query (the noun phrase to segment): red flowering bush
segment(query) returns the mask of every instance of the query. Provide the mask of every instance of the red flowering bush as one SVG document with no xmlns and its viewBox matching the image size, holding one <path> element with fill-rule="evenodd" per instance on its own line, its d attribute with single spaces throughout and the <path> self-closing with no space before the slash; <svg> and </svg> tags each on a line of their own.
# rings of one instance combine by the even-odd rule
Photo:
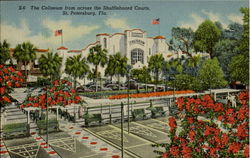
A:
<svg viewBox="0 0 250 158">
<path fill-rule="evenodd" d="M 72 86 L 71 82 L 64 80 L 55 80 L 52 85 L 53 86 L 43 89 L 48 92 L 46 93 L 45 91 L 44 93 L 37 96 L 28 96 L 24 103 L 20 106 L 20 108 L 31 107 L 41 107 L 42 109 L 46 109 L 46 105 L 48 101 L 48 106 L 53 106 L 57 105 L 61 106 L 65 106 L 69 105 L 73 103 L 79 103 L 81 102 L 81 98 L 76 94 L 76 90 L 74 89 L 68 88 Z"/>
<path fill-rule="evenodd" d="M 0 65 L 0 106 L 2 107 L 7 104 L 12 102 L 8 94 L 12 91 L 14 87 L 20 87 L 21 85 L 24 81 L 23 77 L 21 72 L 17 71 L 12 67 L 11 67 Z"/>
<path fill-rule="evenodd" d="M 174 117 L 169 117 L 169 124 L 170 130 L 169 129 L 170 143 L 158 144 L 152 146 L 157 147 L 164 147 L 166 151 L 165 152 L 155 151 L 165 158 L 170 157 L 181 157 L 185 158 L 198 157 L 210 157 L 214 158 L 225 157 L 249 157 L 249 109 L 248 105 L 249 101 L 249 97 L 248 92 L 241 92 L 237 98 L 237 107 L 231 107 L 231 105 L 224 104 L 215 102 L 208 94 L 198 98 L 177 98 L 176 105 L 181 113 L 185 113 L 184 117 L 182 118 L 181 123 L 177 125 Z M 178 125 L 181 129 L 177 134 L 176 130 Z"/>
</svg>

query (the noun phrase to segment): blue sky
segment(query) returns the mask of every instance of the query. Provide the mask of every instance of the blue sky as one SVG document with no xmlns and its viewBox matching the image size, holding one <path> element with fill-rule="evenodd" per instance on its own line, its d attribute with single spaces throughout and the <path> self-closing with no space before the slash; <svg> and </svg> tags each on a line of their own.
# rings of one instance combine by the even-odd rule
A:
<svg viewBox="0 0 250 158">
<path fill-rule="evenodd" d="M 55 37 L 53 32 L 57 29 L 63 29 L 64 45 L 70 49 L 81 49 L 91 43 L 96 41 L 96 34 L 101 33 L 108 33 L 112 34 L 118 32 L 122 32 L 126 29 L 140 28 L 146 31 L 149 37 L 158 35 L 158 25 L 152 25 L 151 20 L 155 18 L 160 18 L 160 33 L 167 38 L 167 42 L 171 37 L 171 28 L 176 26 L 185 27 L 190 27 L 194 30 L 196 30 L 199 24 L 206 19 L 209 19 L 213 21 L 220 21 L 225 29 L 229 23 L 235 22 L 242 23 L 242 15 L 239 11 L 240 7 L 248 7 L 248 1 L 246 0 L 207 1 L 203 0 L 195 0 L 191 1 L 185 0 L 175 0 L 148 1 L 144 0 L 133 2 L 135 1 L 92 1 L 75 1 L 9 1 L 11 2 L 1 1 L 1 41 L 6 38 L 12 46 L 10 47 L 14 47 L 18 44 L 28 40 L 35 44 L 39 48 L 48 48 L 55 49 L 60 46 L 61 38 L 59 37 Z M 62 15 L 62 11 L 48 10 L 41 10 L 42 6 L 47 6 L 62 7 L 66 6 L 81 7 L 86 6 L 90 7 L 99 6 L 105 6 L 132 6 L 149 7 L 150 10 L 115 11 L 107 11 L 107 15 L 98 15 L 94 16 L 88 15 Z M 32 5 L 40 7 L 40 10 L 31 10 L 30 8 Z M 25 10 L 18 10 L 19 6 L 25 6 Z"/>
</svg>

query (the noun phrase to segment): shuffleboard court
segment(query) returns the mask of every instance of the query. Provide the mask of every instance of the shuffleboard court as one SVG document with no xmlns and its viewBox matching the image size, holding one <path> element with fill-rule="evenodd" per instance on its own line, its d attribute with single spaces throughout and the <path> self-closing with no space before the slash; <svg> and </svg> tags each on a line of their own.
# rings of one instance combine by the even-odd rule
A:
<svg viewBox="0 0 250 158">
<path fill-rule="evenodd" d="M 8 140 L 5 140 L 5 143 L 11 157 L 12 158 L 50 158 L 49 154 L 42 148 L 41 147 L 38 142 L 36 142 L 33 138 L 29 137 L 30 138 L 24 138 Z"/>
<path fill-rule="evenodd" d="M 146 126 L 150 128 L 152 128 L 160 131 L 166 133 L 168 133 L 169 129 L 167 122 L 166 123 L 157 119 L 151 119 L 147 120 L 144 120 L 136 121 L 136 123 Z"/>
<path fill-rule="evenodd" d="M 152 143 L 153 144 L 155 143 L 131 133 L 126 132 L 126 129 L 124 129 L 124 146 L 125 150 L 138 156 L 141 157 L 145 158 L 146 157 L 155 157 L 158 155 L 153 152 L 154 148 L 151 147 Z M 116 125 L 108 125 L 97 127 L 89 127 L 88 130 L 89 130 L 108 142 L 117 146 L 121 147 L 121 129 L 120 129 L 118 124 Z M 124 123 L 124 127 L 126 128 L 126 126 Z"/>
<path fill-rule="evenodd" d="M 93 155 L 97 154 L 88 147 L 84 145 L 77 140 L 75 138 L 64 132 L 60 132 L 58 133 L 49 133 L 49 146 L 50 144 L 53 148 L 61 157 L 66 158 L 78 158 L 91 155 Z M 41 136 L 46 140 L 46 135 Z"/>
</svg>

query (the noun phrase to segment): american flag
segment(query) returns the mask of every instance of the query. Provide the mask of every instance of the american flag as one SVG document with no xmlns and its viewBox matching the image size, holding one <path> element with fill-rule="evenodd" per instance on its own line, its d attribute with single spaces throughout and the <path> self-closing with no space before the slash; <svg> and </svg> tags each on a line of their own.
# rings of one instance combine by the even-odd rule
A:
<svg viewBox="0 0 250 158">
<path fill-rule="evenodd" d="M 56 30 L 54 34 L 56 36 L 61 36 L 62 34 L 62 30 Z"/>
<path fill-rule="evenodd" d="M 153 19 L 151 22 L 151 24 L 160 24 L 160 18 L 156 19 Z"/>
</svg>

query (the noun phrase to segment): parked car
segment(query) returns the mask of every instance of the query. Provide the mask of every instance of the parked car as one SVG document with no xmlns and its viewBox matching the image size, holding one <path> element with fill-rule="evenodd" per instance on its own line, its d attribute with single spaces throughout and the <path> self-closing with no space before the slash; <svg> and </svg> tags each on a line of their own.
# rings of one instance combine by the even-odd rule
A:
<svg viewBox="0 0 250 158">
<path fill-rule="evenodd" d="M 95 82 L 90 82 L 84 86 L 89 87 L 96 84 L 95 83 Z"/>
<path fill-rule="evenodd" d="M 121 83 L 120 87 L 119 86 L 118 84 L 109 84 L 105 87 L 107 88 L 111 88 L 113 90 L 119 90 L 119 89 L 120 88 L 120 90 L 123 90 L 127 89 L 127 87 L 124 87 Z"/>
<path fill-rule="evenodd" d="M 77 92 L 94 92 L 94 90 L 88 88 L 83 86 L 79 87 L 76 88 Z"/>
<path fill-rule="evenodd" d="M 97 91 L 112 91 L 112 89 L 111 88 L 103 87 L 99 86 L 101 85 L 97 85 Z M 96 89 L 96 85 L 92 85 L 88 88 L 95 91 Z"/>
</svg>

